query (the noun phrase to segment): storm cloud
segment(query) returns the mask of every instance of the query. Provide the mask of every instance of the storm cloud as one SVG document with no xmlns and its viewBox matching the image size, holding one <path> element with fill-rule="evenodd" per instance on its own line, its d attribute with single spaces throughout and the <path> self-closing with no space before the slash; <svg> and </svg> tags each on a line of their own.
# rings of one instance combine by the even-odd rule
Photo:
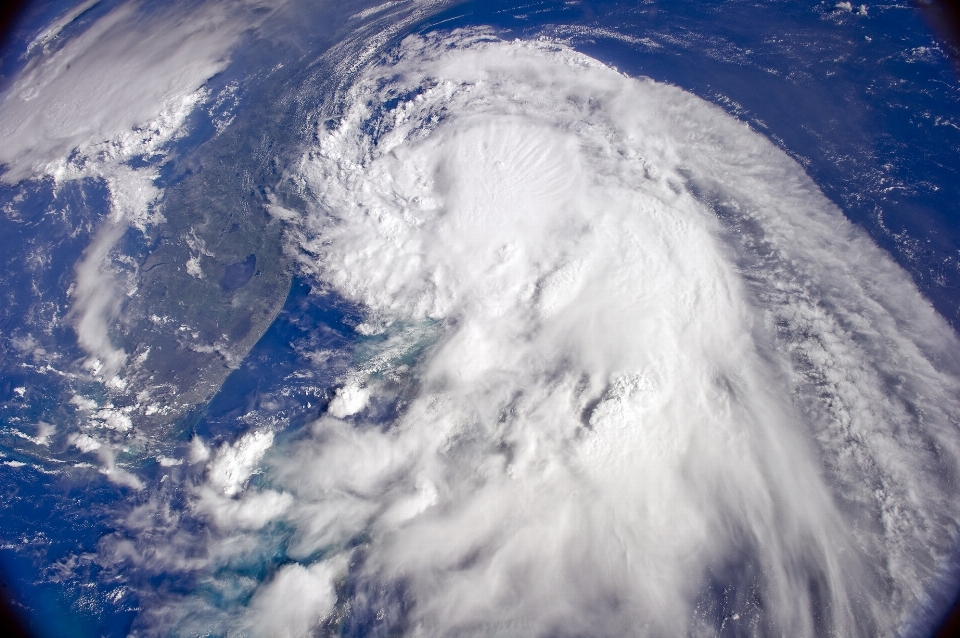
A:
<svg viewBox="0 0 960 638">
<path fill-rule="evenodd" d="M 196 508 L 221 525 L 215 539 L 258 539 L 242 504 L 269 501 L 273 518 L 293 530 L 287 565 L 256 592 L 239 628 L 283 626 L 288 635 L 304 635 L 349 607 L 418 635 L 710 635 L 732 622 L 749 635 L 891 635 L 903 630 L 951 547 L 956 513 L 958 342 L 903 271 L 821 193 L 797 163 L 743 123 L 680 88 L 627 76 L 553 41 L 503 42 L 482 29 L 408 38 L 388 56 L 369 65 L 342 95 L 347 109 L 318 129 L 317 142 L 289 172 L 308 210 L 273 210 L 289 226 L 289 249 L 305 272 L 365 311 L 361 334 L 382 335 L 389 346 L 346 375 L 328 413 L 299 436 L 258 453 L 267 487 L 251 486 L 223 474 L 242 447 L 226 447 L 209 462 L 208 483 L 197 490 Z M 398 387 L 414 388 L 387 421 L 369 406 L 394 398 Z M 264 602 L 279 598 L 300 611 L 291 616 Z M 343 588 L 346 582 L 373 583 L 362 595 Z"/>
</svg>

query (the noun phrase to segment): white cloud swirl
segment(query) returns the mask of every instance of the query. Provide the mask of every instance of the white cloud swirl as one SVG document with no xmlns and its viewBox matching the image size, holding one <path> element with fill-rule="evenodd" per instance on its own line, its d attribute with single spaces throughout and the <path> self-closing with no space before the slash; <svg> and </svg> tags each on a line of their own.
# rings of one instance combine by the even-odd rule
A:
<svg viewBox="0 0 960 638">
<path fill-rule="evenodd" d="M 431 343 L 412 369 L 386 356 L 346 378 L 336 410 L 313 425 L 309 434 L 266 457 L 269 490 L 252 488 L 221 504 L 291 494 L 275 516 L 295 531 L 286 555 L 304 566 L 284 568 L 253 597 L 243 628 L 281 627 L 289 635 L 304 635 L 332 617 L 345 557 L 354 557 L 350 578 L 402 587 L 410 635 L 715 635 L 721 625 L 740 622 L 748 635 L 888 635 L 902 631 L 954 542 L 958 445 L 957 339 L 904 273 L 825 198 L 797 164 L 745 125 L 679 88 L 628 77 L 553 42 L 502 42 L 480 31 L 407 38 L 392 58 L 371 66 L 348 91 L 350 108 L 294 171 L 311 209 L 299 217 L 281 209 L 303 267 L 368 312 L 368 323 L 409 344 Z M 392 424 L 378 423 L 364 406 L 388 399 L 396 380 L 418 389 Z M 366 595 L 338 603 L 375 608 L 378 622 L 398 617 L 387 598 Z M 207 514 L 222 522 L 217 501 L 203 497 Z M 283 609 L 262 603 L 282 595 Z M 343 397 L 363 395 L 345 410 Z"/>
</svg>

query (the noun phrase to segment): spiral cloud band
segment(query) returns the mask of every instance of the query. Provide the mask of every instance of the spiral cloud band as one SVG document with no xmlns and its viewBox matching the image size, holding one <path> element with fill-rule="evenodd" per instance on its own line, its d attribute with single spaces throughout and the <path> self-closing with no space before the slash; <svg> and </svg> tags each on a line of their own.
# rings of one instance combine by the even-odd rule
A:
<svg viewBox="0 0 960 638">
<path fill-rule="evenodd" d="M 254 634 L 302 635 L 367 609 L 369 635 L 475 636 L 888 635 L 905 632 L 952 548 L 957 524 L 958 340 L 904 272 L 822 194 L 797 163 L 743 123 L 679 88 L 624 75 L 555 41 L 503 42 L 484 30 L 407 37 L 390 56 L 370 64 L 343 93 L 346 109 L 320 123 L 315 144 L 290 173 L 308 210 L 272 207 L 288 226 L 289 247 L 303 269 L 366 313 L 358 332 L 370 340 L 323 417 L 292 442 L 260 431 L 211 455 L 198 440 L 198 460 L 210 458 L 206 485 L 197 491 L 195 510 L 212 521 L 211 542 L 255 538 L 270 519 L 293 529 L 287 564 L 251 593 L 245 613 L 232 620 Z M 259 462 L 265 474 L 259 487 L 244 483 Z"/>
</svg>

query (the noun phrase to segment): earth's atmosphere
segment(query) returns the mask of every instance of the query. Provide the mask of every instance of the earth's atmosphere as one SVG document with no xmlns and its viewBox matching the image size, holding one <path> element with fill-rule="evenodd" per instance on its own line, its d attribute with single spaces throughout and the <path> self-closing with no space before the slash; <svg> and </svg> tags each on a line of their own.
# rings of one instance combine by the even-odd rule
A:
<svg viewBox="0 0 960 638">
<path fill-rule="evenodd" d="M 30 2 L 3 45 L 0 76 L 0 560 L 5 596 L 35 636 L 844 636 L 928 636 L 957 596 L 960 567 L 960 83 L 954 55 L 911 2 L 395 1 L 382 3 L 267 0 L 140 2 Z"/>
</svg>

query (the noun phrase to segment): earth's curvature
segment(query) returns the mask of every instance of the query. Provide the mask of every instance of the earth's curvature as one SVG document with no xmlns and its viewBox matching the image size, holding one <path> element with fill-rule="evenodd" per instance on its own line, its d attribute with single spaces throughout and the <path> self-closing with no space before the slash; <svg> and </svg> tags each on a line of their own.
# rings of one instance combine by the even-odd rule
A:
<svg viewBox="0 0 960 638">
<path fill-rule="evenodd" d="M 0 558 L 5 594 L 30 634 L 40 636 L 928 636 L 957 596 L 960 517 L 960 82 L 950 53 L 912 3 L 565 2 L 133 2 L 29 3 L 4 44 L 0 67 Z"/>
</svg>

